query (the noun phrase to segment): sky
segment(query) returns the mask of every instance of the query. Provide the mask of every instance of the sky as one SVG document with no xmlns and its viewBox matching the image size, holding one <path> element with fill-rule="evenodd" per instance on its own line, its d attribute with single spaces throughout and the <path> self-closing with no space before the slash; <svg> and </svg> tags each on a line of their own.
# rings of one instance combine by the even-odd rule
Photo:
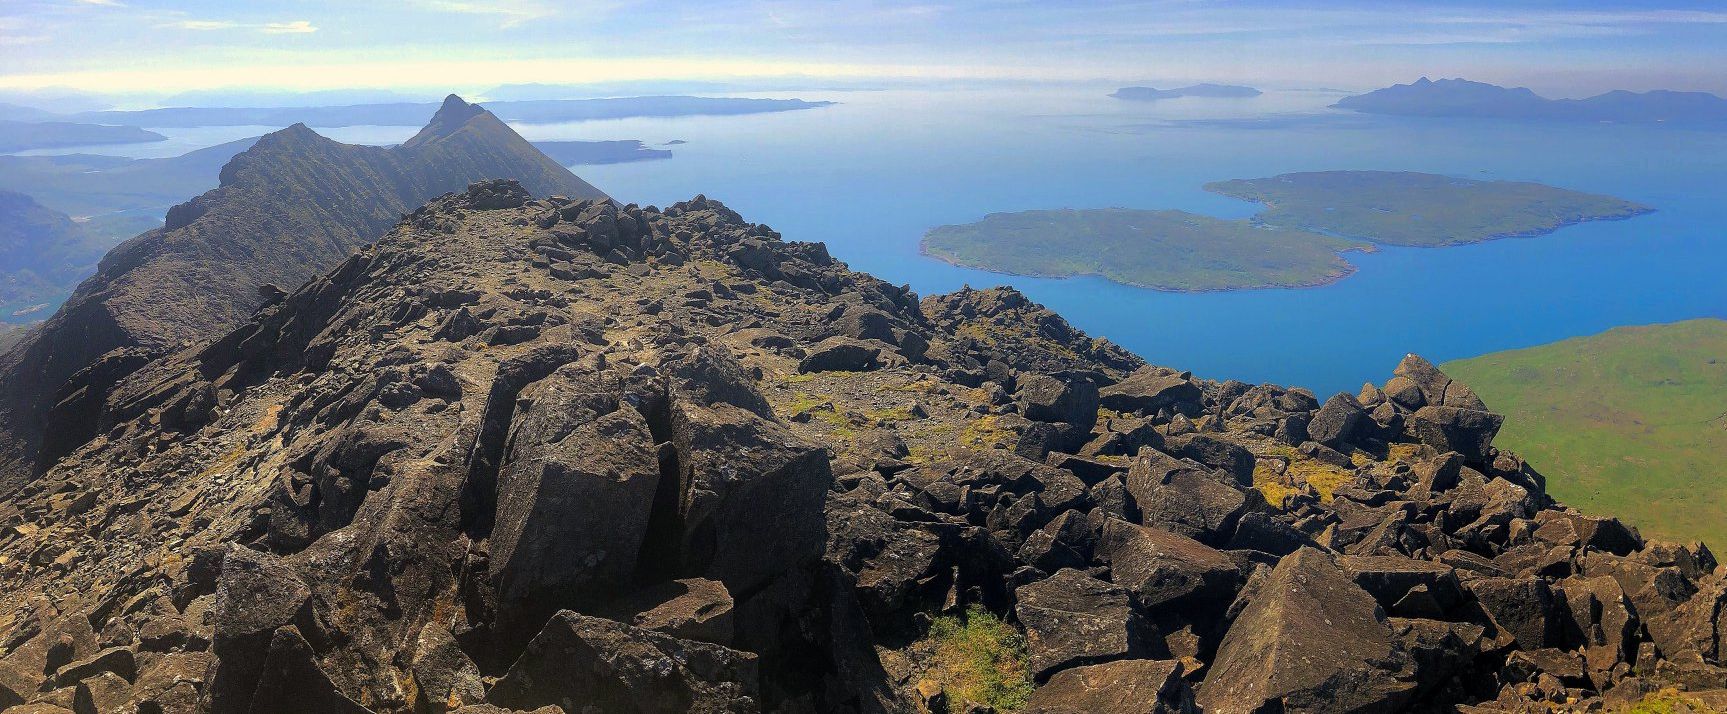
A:
<svg viewBox="0 0 1727 714">
<path fill-rule="evenodd" d="M 279 0 L 0 0 L 0 90 L 63 88 L 136 95 L 237 88 L 299 91 L 358 87 L 415 90 L 478 89 L 512 83 L 575 83 L 655 80 L 766 81 L 945 81 L 1228 82 L 1367 90 L 1424 76 L 1458 77 L 1533 88 L 1550 96 L 1581 96 L 1613 88 L 1727 91 L 1727 1 L 1515 0 L 1410 3 L 1393 0 L 927 0 L 903 3 L 872 0 Z"/>
</svg>

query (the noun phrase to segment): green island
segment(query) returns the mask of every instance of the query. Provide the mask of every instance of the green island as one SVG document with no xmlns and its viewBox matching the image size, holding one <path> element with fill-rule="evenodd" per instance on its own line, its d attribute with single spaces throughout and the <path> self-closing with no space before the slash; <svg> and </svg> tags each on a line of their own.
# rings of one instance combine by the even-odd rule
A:
<svg viewBox="0 0 1727 714">
<path fill-rule="evenodd" d="M 1351 250 L 1372 250 L 1372 244 L 1299 230 L 1257 225 L 1241 220 L 1226 220 L 1180 211 L 1112 208 L 1040 210 L 991 214 L 976 223 L 938 227 L 925 234 L 923 253 L 957 265 L 1019 275 L 1058 277 L 1093 275 L 1128 285 L 1169 291 L 1206 291 L 1268 287 L 1296 287 L 1323 284 L 1348 275 L 1354 268 L 1338 254 Z"/>
<path fill-rule="evenodd" d="M 970 224 L 939 226 L 925 233 L 921 246 L 923 254 L 960 266 L 1010 274 L 1043 277 L 1097 276 L 1132 286 L 1179 292 L 1317 286 L 1344 278 L 1355 269 L 1341 254 L 1352 250 L 1371 251 L 1375 245 L 1436 247 L 1547 233 L 1579 222 L 1630 218 L 1654 210 L 1629 201 L 1524 182 L 1479 181 L 1412 172 L 1330 171 L 1286 174 L 1269 178 L 1217 182 L 1204 185 L 1208 191 L 1264 204 L 1264 210 L 1247 220 L 1222 219 L 1173 210 L 1069 209 L 996 213 Z"/>
<path fill-rule="evenodd" d="M 1614 197 L 1584 193 L 1528 182 L 1471 180 L 1424 173 L 1373 171 L 1328 171 L 1285 174 L 1269 178 L 1232 180 L 1205 184 L 1205 190 L 1266 205 L 1266 209 L 1252 219 L 1263 224 L 1299 228 L 1393 245 L 1424 247 L 1450 246 L 1503 238 L 1541 235 L 1575 223 L 1629 218 L 1653 211 L 1649 207 Z"/>
<path fill-rule="evenodd" d="M 1700 319 L 1668 324 L 1616 328 L 1600 334 L 1443 364 L 1445 372 L 1470 386 L 1495 410 L 1508 417 L 1496 443 L 1513 449 L 1542 467 L 1551 495 L 1588 513 L 1618 516 L 1653 538 L 1702 540 L 1716 548 L 1727 546 L 1727 320 Z"/>
</svg>

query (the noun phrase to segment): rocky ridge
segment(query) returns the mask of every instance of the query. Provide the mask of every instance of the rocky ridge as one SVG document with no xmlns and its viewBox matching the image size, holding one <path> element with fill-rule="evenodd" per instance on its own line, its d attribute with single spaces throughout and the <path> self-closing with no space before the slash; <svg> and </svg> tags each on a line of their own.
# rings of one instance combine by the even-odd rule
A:
<svg viewBox="0 0 1727 714">
<path fill-rule="evenodd" d="M 83 282 L 53 317 L 0 356 L 0 495 L 10 492 L 93 435 L 88 429 L 110 387 L 139 365 L 191 343 L 216 338 L 283 293 L 335 267 L 352 252 L 388 231 L 402 216 L 435 196 L 493 176 L 514 176 L 535 192 L 593 198 L 605 195 L 543 155 L 486 110 L 451 95 L 423 130 L 402 145 L 388 148 L 339 144 L 300 124 L 267 135 L 223 166 L 219 187 L 168 210 L 165 225 L 124 242 L 102 258 L 96 274 Z"/>
<path fill-rule="evenodd" d="M 1537 471 L 1491 443 L 1501 421 L 1465 386 L 1411 355 L 1387 382 L 1321 402 L 1305 390 L 1207 380 L 1145 363 L 1005 288 L 925 298 L 844 267 L 816 243 L 793 243 L 704 197 L 659 210 L 591 199 L 533 198 L 516 182 L 486 181 L 431 201 L 378 242 L 219 337 L 143 363 L 108 392 L 94 436 L 0 506 L 0 706 L 35 712 L 951 711 L 1105 712 L 1566 711 L 1622 705 L 1671 688 L 1700 703 L 1723 699 L 1727 584 L 1706 547 L 1646 542 L 1633 529 L 1553 504 Z M 1014 633 L 1003 665 L 1019 695 L 978 702 L 944 661 L 936 634 L 951 617 L 1001 621 Z"/>
</svg>

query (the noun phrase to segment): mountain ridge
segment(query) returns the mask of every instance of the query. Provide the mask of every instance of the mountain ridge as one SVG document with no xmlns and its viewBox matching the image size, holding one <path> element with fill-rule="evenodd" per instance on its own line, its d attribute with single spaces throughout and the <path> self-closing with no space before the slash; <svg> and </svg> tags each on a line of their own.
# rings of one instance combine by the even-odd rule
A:
<svg viewBox="0 0 1727 714">
<path fill-rule="evenodd" d="M 1461 79 L 1432 80 L 1423 77 L 1413 83 L 1397 85 L 1342 99 L 1332 106 L 1361 112 L 1413 116 L 1584 121 L 1651 122 L 1697 122 L 1710 123 L 1727 121 L 1727 100 L 1709 93 L 1656 90 L 1641 93 L 1624 90 L 1616 90 L 1581 99 L 1547 99 L 1526 88 L 1509 88 Z"/>
<path fill-rule="evenodd" d="M 121 379 L 94 415 L 101 432 L 0 505 L 0 697 L 47 704 L 77 699 L 165 711 L 274 711 L 291 705 L 347 713 L 554 711 L 577 704 L 605 711 L 1167 712 L 1469 710 L 1628 706 L 1664 686 L 1716 697 L 1727 682 L 1727 582 L 1708 547 L 1648 541 L 1616 520 L 1577 514 L 1548 498 L 1542 473 L 1493 443 L 1502 422 L 1473 391 L 1412 354 L 1383 383 L 1321 401 L 1306 390 L 1207 380 L 1142 361 L 1005 287 L 923 297 L 847 267 L 818 243 L 795 243 L 703 196 L 659 210 L 602 199 L 534 198 L 517 182 L 485 180 L 412 211 L 387 235 L 210 341 L 153 358 Z M 989 676 L 1006 691 L 966 685 Z"/>
<path fill-rule="evenodd" d="M 136 236 L 114 248 L 52 318 L 0 357 L 0 492 L 11 491 L 39 467 L 39 455 L 50 461 L 91 435 L 87 415 L 101 404 L 102 390 L 144 354 L 158 354 L 187 342 L 209 338 L 239 322 L 278 293 L 310 279 L 387 230 L 403 214 L 430 198 L 500 174 L 518 178 L 536 192 L 586 197 L 605 195 L 541 154 L 496 118 L 452 95 L 410 146 L 388 148 L 339 144 L 299 124 L 268 134 L 222 167 L 219 187 L 169 209 L 164 227 Z M 101 362 L 109 354 L 109 365 L 72 383 L 67 380 Z"/>
</svg>

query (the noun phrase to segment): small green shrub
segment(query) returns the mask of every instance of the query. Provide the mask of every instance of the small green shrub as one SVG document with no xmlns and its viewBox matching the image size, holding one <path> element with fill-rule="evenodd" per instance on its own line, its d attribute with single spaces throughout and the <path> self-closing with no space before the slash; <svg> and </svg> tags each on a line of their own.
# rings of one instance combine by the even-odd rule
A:
<svg viewBox="0 0 1727 714">
<path fill-rule="evenodd" d="M 992 707 L 1003 714 L 1016 711 L 1025 705 L 1033 688 L 1025 663 L 1026 655 L 1026 640 L 1013 626 L 982 607 L 973 604 L 962 616 L 944 616 L 933 619 L 928 635 L 935 645 L 934 660 L 926 676 L 940 684 L 954 705 L 967 700 Z"/>
</svg>

